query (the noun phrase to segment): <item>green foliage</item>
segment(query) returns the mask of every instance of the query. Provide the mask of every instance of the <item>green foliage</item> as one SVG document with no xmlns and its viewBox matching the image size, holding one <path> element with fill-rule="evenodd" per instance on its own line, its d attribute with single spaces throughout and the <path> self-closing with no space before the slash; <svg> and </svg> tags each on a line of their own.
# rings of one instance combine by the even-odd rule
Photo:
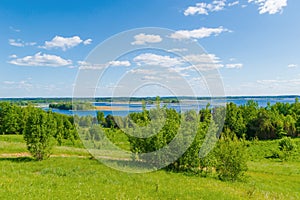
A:
<svg viewBox="0 0 300 200">
<path fill-rule="evenodd" d="M 244 173 L 247 169 L 247 160 L 248 158 L 246 149 L 244 143 L 237 138 L 234 133 L 230 132 L 229 130 L 225 130 L 225 133 L 222 134 L 217 147 L 215 150 L 215 154 L 217 161 L 216 170 L 218 174 L 218 177 L 222 180 L 227 180 L 234 181 L 239 179 L 243 177 Z"/>
<path fill-rule="evenodd" d="M 106 166 L 93 159 L 89 159 L 89 155 L 82 149 L 71 147 L 62 146 L 53 148 L 56 156 L 41 162 L 33 162 L 29 157 L 3 157 L 5 153 L 14 152 L 22 152 L 26 151 L 26 146 L 21 136 L 15 135 L 0 135 L 0 149 L 5 146 L 0 153 L 0 178 L 1 182 L 0 199 L 94 199 L 299 199 L 300 177 L 299 171 L 300 165 L 300 161 L 290 160 L 284 163 L 269 159 L 248 162 L 247 181 L 239 182 L 222 182 L 210 176 L 204 178 L 197 176 L 190 176 L 186 173 L 174 173 L 169 171 L 161 170 L 150 173 L 132 174 L 117 171 Z M 260 148 L 263 152 L 269 146 L 274 146 L 278 147 L 278 140 L 272 141 L 256 141 L 250 144 L 260 153 Z M 300 143 L 300 139 L 291 139 L 296 143 Z M 11 145 L 5 145 L 8 141 Z"/>
<path fill-rule="evenodd" d="M 27 120 L 24 132 L 24 139 L 26 142 L 28 150 L 37 160 L 42 160 L 50 156 L 51 151 L 52 147 L 54 144 L 54 136 L 56 128 L 56 124 L 54 120 L 52 115 L 50 113 L 46 113 L 43 111 L 39 109 L 31 107 L 28 107 L 29 114 Z"/>
<path fill-rule="evenodd" d="M 284 160 L 288 160 L 293 152 L 295 152 L 295 151 L 297 147 L 293 140 L 292 139 L 288 137 L 286 137 L 282 138 L 279 142 L 279 150 L 280 150 L 282 154 L 280 154 L 279 158 L 283 159 Z"/>
<path fill-rule="evenodd" d="M 1 102 L 0 105 L 0 134 L 22 134 L 24 123 L 22 116 L 21 108 L 20 107 L 10 103 L 6 102 Z"/>
<path fill-rule="evenodd" d="M 93 110 L 95 108 L 91 103 L 87 102 L 64 102 L 60 103 L 55 103 L 49 104 L 49 108 L 53 108 L 63 110 Z"/>
</svg>

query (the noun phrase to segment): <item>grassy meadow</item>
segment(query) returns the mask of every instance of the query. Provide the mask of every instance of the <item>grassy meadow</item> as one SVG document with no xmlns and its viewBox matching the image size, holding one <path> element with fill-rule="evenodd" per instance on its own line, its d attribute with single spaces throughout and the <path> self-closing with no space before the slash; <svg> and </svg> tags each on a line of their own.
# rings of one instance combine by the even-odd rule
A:
<svg viewBox="0 0 300 200">
<path fill-rule="evenodd" d="M 70 144 L 64 142 L 63 146 L 55 147 L 53 151 L 53 156 L 46 160 L 42 161 L 34 161 L 27 152 L 22 136 L 10 135 L 0 135 L 0 199 L 299 199 L 300 193 L 300 168 L 299 151 L 288 161 L 282 161 L 278 159 L 265 159 L 277 146 L 277 141 L 257 141 L 249 142 L 248 150 L 251 158 L 248 164 L 249 169 L 246 174 L 246 179 L 238 182 L 222 182 L 212 175 L 208 177 L 194 176 L 183 173 L 174 173 L 163 170 L 142 174 L 131 174 L 117 171 L 106 166 L 91 158 L 86 150 L 80 146 L 79 142 L 74 147 Z M 296 143 L 300 146 L 300 139 L 295 139 Z"/>
</svg>

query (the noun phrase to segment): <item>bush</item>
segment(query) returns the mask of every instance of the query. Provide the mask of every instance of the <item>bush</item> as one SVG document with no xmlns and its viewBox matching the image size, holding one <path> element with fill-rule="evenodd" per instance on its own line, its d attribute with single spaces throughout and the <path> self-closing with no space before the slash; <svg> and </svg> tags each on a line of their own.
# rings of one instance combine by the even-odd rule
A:
<svg viewBox="0 0 300 200">
<path fill-rule="evenodd" d="M 51 113 L 47 113 L 37 108 L 35 108 L 29 107 L 29 114 L 27 119 L 25 128 L 24 133 L 24 140 L 26 141 L 27 147 L 27 148 L 32 155 L 38 160 L 42 160 L 50 156 L 51 149 L 55 142 L 55 140 L 53 136 L 55 133 L 56 128 L 56 124 Z"/>
<path fill-rule="evenodd" d="M 227 130 L 224 131 L 226 132 L 222 134 L 220 139 L 219 139 L 217 148 L 215 150 L 215 154 L 217 162 L 216 167 L 216 169 L 218 176 L 221 180 L 227 180 L 234 181 L 243 177 L 244 173 L 247 169 L 247 165 L 246 164 L 248 156 L 247 155 L 246 148 L 244 142 L 239 140 L 234 133 L 231 132 Z"/>
<path fill-rule="evenodd" d="M 288 160 L 289 158 L 296 149 L 296 145 L 291 138 L 287 137 L 282 138 L 279 142 L 279 149 L 282 154 L 280 156 L 281 159 L 284 160 Z"/>
</svg>

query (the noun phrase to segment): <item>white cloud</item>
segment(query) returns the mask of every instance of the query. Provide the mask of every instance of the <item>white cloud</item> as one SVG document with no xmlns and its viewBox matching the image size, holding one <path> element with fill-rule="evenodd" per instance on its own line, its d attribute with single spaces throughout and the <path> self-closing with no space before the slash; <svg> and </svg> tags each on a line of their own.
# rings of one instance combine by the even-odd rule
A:
<svg viewBox="0 0 300 200">
<path fill-rule="evenodd" d="M 84 41 L 78 36 L 68 37 L 55 36 L 51 41 L 46 41 L 43 47 L 42 45 L 40 48 L 48 49 L 52 49 L 61 48 L 63 51 L 67 51 L 66 50 L 74 47 L 82 43 L 85 45 L 87 45 L 91 43 L 93 41 L 90 39 L 88 39 Z"/>
<path fill-rule="evenodd" d="M 104 64 L 94 64 L 83 61 L 79 61 L 78 63 L 79 67 L 79 69 L 93 70 L 97 70 L 104 69 L 104 68 L 109 66 L 112 67 L 127 67 L 131 66 L 131 63 L 128 61 L 111 61 Z"/>
<path fill-rule="evenodd" d="M 177 31 L 170 36 L 171 38 L 176 39 L 191 39 L 189 38 L 199 39 L 211 36 L 211 35 L 215 35 L 216 36 L 223 32 L 230 32 L 229 30 L 224 28 L 221 26 L 217 28 L 209 28 L 203 27 L 198 29 L 190 30 L 181 30 Z"/>
<path fill-rule="evenodd" d="M 12 85 L 16 83 L 13 81 L 3 81 L 3 84 L 8 85 Z"/>
<path fill-rule="evenodd" d="M 151 53 L 145 53 L 135 57 L 133 60 L 139 66 L 148 66 L 167 67 L 169 72 L 174 72 L 178 73 L 185 72 L 192 72 L 196 70 L 205 71 L 212 70 L 220 68 L 225 67 L 229 69 L 234 68 L 242 68 L 243 64 L 240 63 L 224 65 L 219 57 L 214 54 L 193 54 L 187 55 L 182 58 L 176 57 L 164 56 Z M 153 71 L 140 69 L 136 69 L 129 71 L 132 73 L 149 74 L 154 75 Z"/>
<path fill-rule="evenodd" d="M 172 69 L 170 70 L 173 71 L 177 72 L 186 71 L 195 71 L 193 70 L 207 71 L 224 67 L 224 66 L 221 62 L 220 58 L 218 57 L 214 54 L 193 54 L 189 55 L 185 55 L 184 59 L 192 64 L 192 65 L 185 67 L 180 67 Z"/>
<path fill-rule="evenodd" d="M 157 74 L 157 71 L 148 69 L 133 69 L 129 71 L 128 72 L 128 73 L 139 74 L 153 75 Z"/>
<path fill-rule="evenodd" d="M 231 69 L 237 68 L 238 69 L 243 67 L 243 64 L 241 63 L 235 63 L 233 64 L 226 64 L 225 67 Z"/>
<path fill-rule="evenodd" d="M 88 45 L 92 43 L 92 39 L 88 39 L 84 41 L 83 42 L 84 45 Z"/>
<path fill-rule="evenodd" d="M 145 45 L 147 43 L 158 43 L 162 41 L 162 38 L 158 35 L 146 34 L 142 33 L 134 36 L 135 41 L 130 44 L 135 45 Z"/>
<path fill-rule="evenodd" d="M 105 64 L 94 64 L 83 61 L 78 61 L 79 69 L 92 70 L 97 70 L 105 68 L 107 65 Z"/>
<path fill-rule="evenodd" d="M 189 50 L 186 48 L 174 48 L 167 51 L 170 52 L 185 52 Z"/>
<path fill-rule="evenodd" d="M 239 1 L 233 1 L 235 2 L 228 3 L 228 5 L 229 7 L 234 6 L 239 4 Z"/>
<path fill-rule="evenodd" d="M 21 47 L 28 46 L 33 46 L 37 44 L 34 42 L 25 42 L 20 39 L 14 40 L 16 39 L 9 39 L 8 41 L 11 46 Z"/>
<path fill-rule="evenodd" d="M 9 39 L 9 44 L 12 46 L 21 47 L 25 46 L 24 45 L 21 41 L 13 39 Z"/>
<path fill-rule="evenodd" d="M 17 55 L 13 54 L 8 57 L 10 58 L 17 58 Z"/>
<path fill-rule="evenodd" d="M 249 3 L 253 2 L 254 3 L 260 7 L 258 9 L 260 14 L 268 13 L 271 14 L 275 14 L 279 12 L 282 12 L 283 8 L 287 6 L 287 0 L 248 0 Z"/>
<path fill-rule="evenodd" d="M 223 10 L 226 5 L 226 0 L 215 0 L 211 3 L 206 3 L 202 2 L 198 3 L 194 6 L 191 6 L 187 8 L 184 12 L 185 17 L 186 16 L 191 15 L 197 15 L 195 14 L 204 15 L 208 15 L 209 12 L 214 12 Z"/>
<path fill-rule="evenodd" d="M 183 63 L 182 59 L 178 58 L 173 58 L 169 56 L 164 56 L 151 53 L 145 53 L 137 56 L 132 60 L 138 64 L 136 65 L 142 66 L 142 65 L 166 67 L 172 67 L 182 65 Z"/>
<path fill-rule="evenodd" d="M 40 52 L 32 56 L 28 56 L 21 58 L 17 58 L 8 62 L 11 64 L 12 64 L 20 66 L 39 66 L 52 67 L 56 67 L 67 66 L 72 64 L 72 62 L 71 60 L 67 60 L 55 55 L 43 54 Z"/>
<path fill-rule="evenodd" d="M 157 76 L 151 76 L 148 75 L 144 76 L 141 78 L 142 80 L 151 81 L 157 81 L 162 80 L 162 78 Z"/>
<path fill-rule="evenodd" d="M 296 64 L 290 64 L 289 63 L 288 68 L 297 68 L 299 66 Z"/>
<path fill-rule="evenodd" d="M 192 55 L 188 55 L 183 58 L 187 59 L 189 62 L 196 63 L 220 63 L 220 58 L 218 57 L 214 54 L 190 54 Z"/>
<path fill-rule="evenodd" d="M 193 67 L 197 69 L 197 70 L 204 71 L 208 71 L 218 69 L 224 67 L 224 65 L 220 63 L 204 63 L 200 64 L 195 64 L 190 67 Z"/>
<path fill-rule="evenodd" d="M 120 66 L 128 67 L 132 65 L 131 64 L 129 61 L 110 61 L 108 64 L 111 66 L 119 67 Z"/>
</svg>

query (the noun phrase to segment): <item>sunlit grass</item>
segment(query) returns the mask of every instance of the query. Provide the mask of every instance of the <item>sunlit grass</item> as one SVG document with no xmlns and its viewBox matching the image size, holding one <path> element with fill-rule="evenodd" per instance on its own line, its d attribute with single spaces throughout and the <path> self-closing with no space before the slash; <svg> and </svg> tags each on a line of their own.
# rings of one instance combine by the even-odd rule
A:
<svg viewBox="0 0 300 200">
<path fill-rule="evenodd" d="M 38 162 L 29 157 L 4 157 L 0 158 L 0 199 L 296 199 L 299 197 L 300 179 L 300 161 L 288 161 L 284 162 L 274 159 L 268 159 L 262 158 L 247 162 L 249 169 L 246 180 L 239 182 L 223 182 L 219 180 L 213 175 L 209 177 L 192 176 L 184 173 L 173 173 L 162 170 L 150 173 L 136 174 L 126 173 L 114 170 L 100 163 L 96 160 L 90 158 L 89 154 L 82 148 L 75 148 L 68 146 L 63 146 L 59 147 L 55 147 L 53 153 L 61 156 Z M 26 147 L 21 136 L 0 136 L 0 154 L 12 152 L 26 152 Z M 266 142 L 259 142 L 256 145 L 267 148 Z M 253 146 L 252 151 L 259 149 L 257 146 Z"/>
</svg>

